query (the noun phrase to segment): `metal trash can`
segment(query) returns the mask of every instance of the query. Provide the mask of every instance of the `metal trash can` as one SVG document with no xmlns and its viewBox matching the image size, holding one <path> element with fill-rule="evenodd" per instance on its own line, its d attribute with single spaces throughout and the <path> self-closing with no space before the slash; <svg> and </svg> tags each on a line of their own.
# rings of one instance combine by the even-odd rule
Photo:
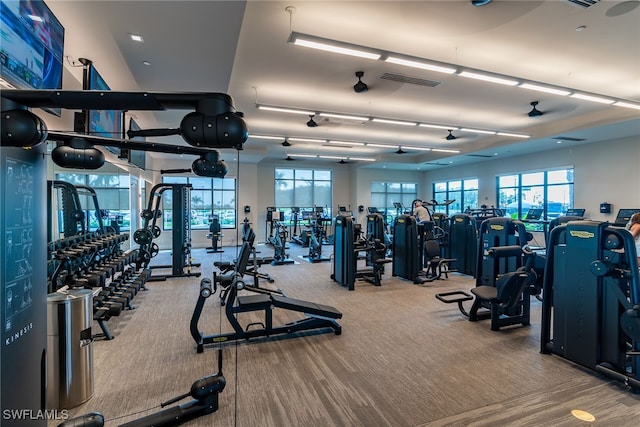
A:
<svg viewBox="0 0 640 427">
<path fill-rule="evenodd" d="M 91 398 L 94 392 L 93 375 L 93 342 L 91 329 L 93 318 L 93 294 L 91 290 L 79 289 L 52 293 L 48 295 L 47 302 L 47 408 L 52 409 L 68 409 L 77 406 Z"/>
</svg>

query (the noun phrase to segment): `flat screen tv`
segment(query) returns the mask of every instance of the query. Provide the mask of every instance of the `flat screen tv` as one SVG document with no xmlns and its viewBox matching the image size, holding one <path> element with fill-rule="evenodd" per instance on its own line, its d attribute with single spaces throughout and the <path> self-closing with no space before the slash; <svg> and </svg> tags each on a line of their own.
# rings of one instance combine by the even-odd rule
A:
<svg viewBox="0 0 640 427">
<path fill-rule="evenodd" d="M 0 48 L 0 75 L 4 86 L 19 89 L 62 89 L 63 64 L 64 52 L 64 28 L 59 21 L 44 2 L 40 0 L 0 0 L 1 39 Z M 54 113 L 59 114 L 59 110 L 47 110 Z"/>
<path fill-rule="evenodd" d="M 146 152 L 139 150 L 129 150 L 128 155 L 128 159 L 129 163 L 145 171 L 146 165 Z M 140 126 L 137 123 L 133 118 L 130 118 L 129 123 L 129 130 L 141 130 Z M 146 138 L 140 137 L 135 137 L 131 140 L 143 140 Z"/>
<path fill-rule="evenodd" d="M 122 111 L 116 110 L 91 110 L 89 113 L 89 134 L 109 138 L 122 138 L 123 132 Z M 106 82 L 98 72 L 92 63 L 88 68 L 88 83 L 85 89 L 90 90 L 108 91 L 110 88 Z"/>
</svg>

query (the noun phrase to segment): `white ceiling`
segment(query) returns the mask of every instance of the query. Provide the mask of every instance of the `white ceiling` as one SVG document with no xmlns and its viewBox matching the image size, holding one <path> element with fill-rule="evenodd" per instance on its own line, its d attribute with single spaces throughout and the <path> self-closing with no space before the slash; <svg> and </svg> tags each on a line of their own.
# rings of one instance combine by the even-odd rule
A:
<svg viewBox="0 0 640 427">
<path fill-rule="evenodd" d="M 375 158 L 376 162 L 357 162 L 363 166 L 421 170 L 480 161 L 487 158 L 525 154 L 559 147 L 554 137 L 572 137 L 586 140 L 564 144 L 582 144 L 640 135 L 640 111 L 500 85 L 393 64 L 324 52 L 286 43 L 292 31 L 519 78 L 640 103 L 640 1 L 602 1 L 584 9 L 565 0 L 541 1 L 494 1 L 483 7 L 473 7 L 468 0 L 452 1 L 84 1 L 51 1 L 47 2 L 66 28 L 66 52 L 71 63 L 81 57 L 90 58 L 113 90 L 226 92 L 234 98 L 237 111 L 243 111 L 250 134 L 329 139 L 403 146 L 407 154 L 395 154 L 396 148 L 367 147 L 337 148 L 325 144 L 292 142 L 292 147 L 283 147 L 280 140 L 247 139 L 240 161 L 277 160 L 296 153 Z M 530 139 L 456 132 L 457 140 L 446 141 L 447 130 L 364 122 L 352 123 L 315 117 L 318 127 L 305 126 L 310 117 L 257 110 L 256 103 L 304 109 L 530 134 Z M 185 112 L 140 113 L 138 120 L 143 127 L 177 127 Z M 380 79 L 383 72 L 442 82 L 434 88 Z M 355 71 L 364 71 L 363 81 L 370 87 L 366 93 L 354 93 Z M 411 151 L 410 146 L 456 149 L 460 154 Z M 534 100 L 544 115 L 534 118 L 527 116 Z M 128 33 L 142 34 L 144 44 L 129 40 Z"/>
</svg>

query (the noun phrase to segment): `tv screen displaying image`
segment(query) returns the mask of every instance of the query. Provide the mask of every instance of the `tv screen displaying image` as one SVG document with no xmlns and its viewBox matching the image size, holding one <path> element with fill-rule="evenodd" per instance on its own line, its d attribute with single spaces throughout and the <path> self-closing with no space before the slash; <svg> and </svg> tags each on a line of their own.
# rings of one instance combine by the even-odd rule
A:
<svg viewBox="0 0 640 427">
<path fill-rule="evenodd" d="M 0 54 L 0 75 L 7 84 L 17 89 L 62 89 L 62 84 L 64 49 L 64 28 L 55 16 L 43 1 L 37 0 L 12 1 L 0 0 L 1 33 Z"/>
<path fill-rule="evenodd" d="M 118 110 L 91 110 L 89 113 L 89 134 L 109 138 L 122 138 L 123 131 L 122 127 L 122 112 Z M 88 90 L 94 90 L 107 91 L 111 89 L 106 82 L 92 64 L 88 71 Z"/>
</svg>

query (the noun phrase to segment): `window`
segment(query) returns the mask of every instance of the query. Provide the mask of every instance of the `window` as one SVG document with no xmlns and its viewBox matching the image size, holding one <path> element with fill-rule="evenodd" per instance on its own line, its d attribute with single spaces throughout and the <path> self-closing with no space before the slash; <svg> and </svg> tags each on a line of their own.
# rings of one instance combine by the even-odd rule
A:
<svg viewBox="0 0 640 427">
<path fill-rule="evenodd" d="M 462 212 L 468 208 L 473 209 L 478 208 L 478 179 L 467 179 L 465 180 L 457 180 L 438 182 L 433 182 L 433 198 L 439 203 L 434 208 L 435 212 L 441 212 L 450 215 Z M 454 200 L 451 204 L 445 202 Z"/>
<path fill-rule="evenodd" d="M 312 211 L 314 207 L 323 208 L 325 216 L 332 216 L 332 170 L 287 169 L 275 168 L 275 196 L 274 198 L 276 210 L 284 212 L 285 221 L 291 219 L 291 208 L 296 207 L 303 211 Z"/>
<path fill-rule="evenodd" d="M 573 207 L 573 192 L 574 170 L 570 168 L 550 171 L 535 172 L 522 174 L 501 176 L 497 177 L 498 207 L 504 209 L 506 216 L 519 219 L 526 219 L 526 215 L 531 208 L 543 208 L 542 220 L 550 220 L 562 215 L 569 209 Z"/>
<path fill-rule="evenodd" d="M 398 214 L 404 213 L 397 210 L 394 203 L 401 203 L 406 211 L 410 211 L 412 206 L 413 201 L 417 199 L 417 183 L 409 182 L 387 182 L 371 181 L 371 207 L 377 208 L 379 212 L 386 216 L 386 222 L 390 222 L 391 218 Z"/>
<path fill-rule="evenodd" d="M 77 186 L 87 186 L 93 189 L 97 195 L 98 203 L 101 213 L 104 226 L 109 226 L 113 224 L 117 224 L 121 231 L 129 231 L 131 223 L 129 194 L 130 188 L 130 180 L 128 175 L 91 175 L 64 173 L 57 173 L 55 179 L 70 183 Z M 98 229 L 98 220 L 96 213 L 94 202 L 91 197 L 87 195 L 83 195 L 83 190 L 79 188 L 80 198 L 80 202 L 88 222 L 88 231 L 94 231 Z M 58 220 L 59 230 L 63 229 L 63 217 L 61 209 L 62 203 L 58 202 L 59 208 Z"/>
<path fill-rule="evenodd" d="M 237 219 L 236 198 L 236 178 L 179 177 L 163 177 L 163 183 L 172 184 L 191 184 L 190 199 L 190 221 L 192 229 L 209 229 L 211 219 L 216 215 L 222 228 L 231 229 L 236 228 Z M 165 191 L 162 195 L 163 229 L 167 230 L 171 229 L 172 221 L 172 195 L 170 191 Z"/>
</svg>

